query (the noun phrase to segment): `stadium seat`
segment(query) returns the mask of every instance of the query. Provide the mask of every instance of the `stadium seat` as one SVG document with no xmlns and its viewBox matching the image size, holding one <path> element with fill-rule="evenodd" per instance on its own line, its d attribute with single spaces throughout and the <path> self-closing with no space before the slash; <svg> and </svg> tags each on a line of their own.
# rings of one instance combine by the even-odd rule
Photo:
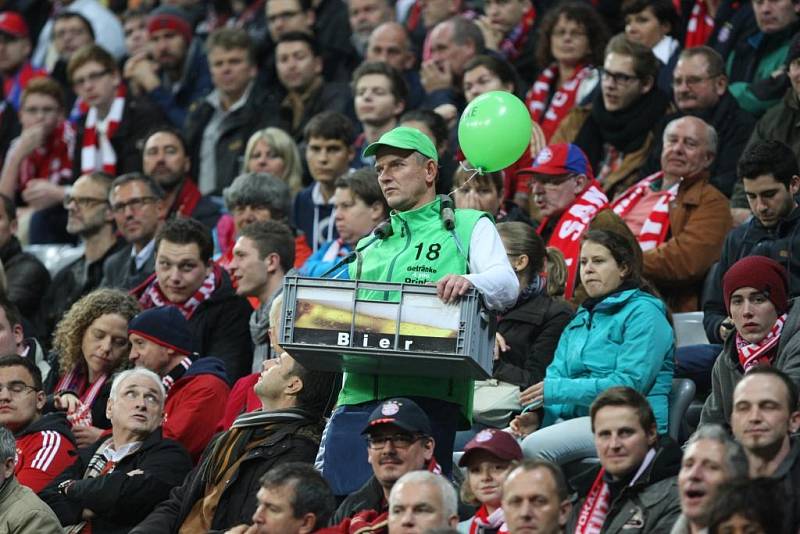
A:
<svg viewBox="0 0 800 534">
<path fill-rule="evenodd" d="M 685 313 L 677 313 L 673 314 L 673 326 L 676 338 L 676 348 L 690 345 L 709 344 L 703 325 L 703 312 L 687 312 Z"/>
<path fill-rule="evenodd" d="M 679 443 L 683 443 L 688 437 L 688 425 L 685 417 L 687 410 L 695 395 L 695 385 L 693 381 L 689 379 L 681 378 L 672 380 L 672 389 L 670 395 L 668 429 L 668 433 L 672 439 Z"/>
</svg>

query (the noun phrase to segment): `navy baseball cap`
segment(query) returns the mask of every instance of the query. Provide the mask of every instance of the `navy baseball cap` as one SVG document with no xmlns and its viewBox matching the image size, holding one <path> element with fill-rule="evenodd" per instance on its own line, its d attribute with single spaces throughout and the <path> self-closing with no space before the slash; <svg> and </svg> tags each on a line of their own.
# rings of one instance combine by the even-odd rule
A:
<svg viewBox="0 0 800 534">
<path fill-rule="evenodd" d="M 368 423 L 361 434 L 367 434 L 375 427 L 382 424 L 391 424 L 411 433 L 420 433 L 427 436 L 432 434 L 431 426 L 429 418 L 419 406 L 411 400 L 407 398 L 394 398 L 383 401 L 379 406 L 377 406 L 370 415 Z"/>
</svg>

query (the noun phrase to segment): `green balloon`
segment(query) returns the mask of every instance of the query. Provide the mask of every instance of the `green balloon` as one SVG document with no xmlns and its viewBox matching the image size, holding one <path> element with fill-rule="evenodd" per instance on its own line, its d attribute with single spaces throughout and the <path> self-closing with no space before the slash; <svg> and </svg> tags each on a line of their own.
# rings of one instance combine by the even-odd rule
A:
<svg viewBox="0 0 800 534">
<path fill-rule="evenodd" d="M 461 117 L 458 128 L 458 138 L 461 149 L 469 163 L 481 172 L 494 172 L 505 168 L 517 161 L 529 146 L 532 133 L 532 123 L 530 115 L 524 103 L 511 93 L 500 91 L 492 91 L 479 96 L 467 106 Z"/>
</svg>

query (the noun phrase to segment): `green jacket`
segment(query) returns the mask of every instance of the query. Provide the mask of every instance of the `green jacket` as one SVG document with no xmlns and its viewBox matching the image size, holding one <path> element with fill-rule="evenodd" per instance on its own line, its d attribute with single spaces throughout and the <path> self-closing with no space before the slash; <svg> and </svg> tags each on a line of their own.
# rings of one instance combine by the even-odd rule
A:
<svg viewBox="0 0 800 534">
<path fill-rule="evenodd" d="M 59 521 L 53 512 L 33 491 L 19 483 L 16 478 L 12 476 L 4 485 L 0 485 L 0 534 L 55 534 L 64 532 Z"/>
</svg>

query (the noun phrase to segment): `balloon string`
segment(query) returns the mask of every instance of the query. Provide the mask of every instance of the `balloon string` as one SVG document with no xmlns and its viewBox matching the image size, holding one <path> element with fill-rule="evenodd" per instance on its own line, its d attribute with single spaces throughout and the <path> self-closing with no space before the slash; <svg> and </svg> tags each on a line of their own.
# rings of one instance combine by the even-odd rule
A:
<svg viewBox="0 0 800 534">
<path fill-rule="evenodd" d="M 465 164 L 466 160 L 463 160 L 458 163 L 460 167 L 463 171 L 472 173 L 468 178 L 459 188 L 460 189 L 464 187 L 471 182 L 476 175 L 483 175 L 483 171 L 479 168 L 474 168 L 470 167 Z M 455 189 L 450 193 L 451 197 L 455 193 Z"/>
</svg>

